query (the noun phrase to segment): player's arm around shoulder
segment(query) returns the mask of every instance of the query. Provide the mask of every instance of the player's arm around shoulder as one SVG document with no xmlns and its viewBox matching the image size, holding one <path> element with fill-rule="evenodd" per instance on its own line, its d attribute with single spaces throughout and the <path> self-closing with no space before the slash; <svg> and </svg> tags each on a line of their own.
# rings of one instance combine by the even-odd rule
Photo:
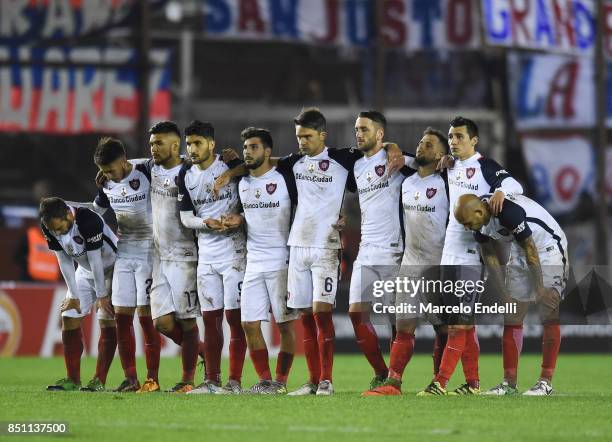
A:
<svg viewBox="0 0 612 442">
<path fill-rule="evenodd" d="M 493 194 L 490 201 L 490 205 L 494 215 L 496 215 L 500 213 L 505 202 L 504 200 L 506 195 L 523 194 L 523 186 L 511 176 L 508 171 L 495 161 L 489 158 L 482 158 L 479 160 L 482 173 L 485 180 L 490 186 L 490 190 Z"/>
</svg>

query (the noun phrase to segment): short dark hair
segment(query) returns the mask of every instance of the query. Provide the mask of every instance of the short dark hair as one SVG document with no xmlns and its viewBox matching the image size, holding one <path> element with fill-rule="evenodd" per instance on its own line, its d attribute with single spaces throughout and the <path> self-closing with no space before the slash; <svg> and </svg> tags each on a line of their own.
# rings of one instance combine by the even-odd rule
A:
<svg viewBox="0 0 612 442">
<path fill-rule="evenodd" d="M 428 135 L 432 135 L 437 137 L 442 145 L 444 149 L 444 153 L 448 151 L 448 139 L 443 132 L 437 129 L 431 127 L 427 127 L 423 132 L 423 136 Z"/>
<path fill-rule="evenodd" d="M 384 129 L 386 129 L 387 123 L 387 121 L 385 117 L 381 112 L 374 110 L 370 110 L 366 111 L 363 111 L 359 113 L 358 117 L 361 118 L 366 118 L 378 124 Z"/>
<path fill-rule="evenodd" d="M 318 132 L 322 132 L 326 131 L 326 120 L 324 116 L 320 110 L 314 107 L 302 109 L 300 113 L 294 120 L 295 125 L 297 125 L 308 128 L 316 130 Z"/>
<path fill-rule="evenodd" d="M 175 133 L 180 139 L 181 135 L 180 130 L 178 126 L 175 122 L 171 121 L 162 121 L 153 125 L 149 130 L 150 135 L 154 134 Z"/>
<path fill-rule="evenodd" d="M 466 126 L 467 131 L 470 138 L 478 136 L 478 127 L 474 121 L 470 119 L 461 116 L 457 116 L 451 120 L 450 125 L 452 127 L 458 128 L 456 127 Z"/>
<path fill-rule="evenodd" d="M 118 139 L 110 137 L 104 137 L 99 140 L 94 153 L 94 163 L 101 166 L 108 165 L 119 158 L 127 156 L 123 143 Z"/>
<path fill-rule="evenodd" d="M 50 197 L 46 198 L 42 198 L 40 202 L 39 209 L 39 215 L 42 222 L 46 225 L 50 222 L 51 219 L 56 218 L 64 219 L 69 208 L 65 201 L 58 197 Z"/>
<path fill-rule="evenodd" d="M 264 146 L 268 148 L 273 148 L 273 140 L 270 131 L 266 129 L 262 128 L 250 127 L 246 127 L 241 133 L 241 139 L 243 142 L 250 138 L 257 137 L 259 138 Z"/>
<path fill-rule="evenodd" d="M 186 126 L 184 130 L 185 136 L 195 135 L 197 136 L 201 136 L 207 139 L 214 140 L 215 138 L 215 131 L 213 125 L 209 122 L 204 122 L 197 120 L 193 120 Z"/>
</svg>

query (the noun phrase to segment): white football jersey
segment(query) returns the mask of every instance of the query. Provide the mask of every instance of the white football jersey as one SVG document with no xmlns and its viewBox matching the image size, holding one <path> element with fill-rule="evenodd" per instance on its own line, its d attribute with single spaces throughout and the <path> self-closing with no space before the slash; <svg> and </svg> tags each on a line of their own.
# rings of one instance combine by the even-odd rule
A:
<svg viewBox="0 0 612 442">
<path fill-rule="evenodd" d="M 476 243 L 471 232 L 465 230 L 463 226 L 455 219 L 453 212 L 455 204 L 461 195 L 472 194 L 479 196 L 492 193 L 499 188 L 507 195 L 516 194 L 522 194 L 523 190 L 521 185 L 504 169 L 492 159 L 484 157 L 477 152 L 465 160 L 456 159 L 453 167 L 448 169 L 449 201 L 450 216 L 445 239 L 445 247 L 444 254 L 455 255 L 463 255 L 467 253 L 478 255 Z"/>
<path fill-rule="evenodd" d="M 146 164 L 151 174 L 151 196 L 153 227 L 153 237 L 156 250 L 161 260 L 176 261 L 197 261 L 197 246 L 193 231 L 183 226 L 180 219 L 180 214 L 178 197 L 178 174 L 181 169 L 182 163 L 171 169 L 166 169 L 159 165 L 155 165 L 151 159 Z"/>
<path fill-rule="evenodd" d="M 296 200 L 295 185 L 292 174 L 283 175 L 274 168 L 259 177 L 249 175 L 242 178 L 239 184 L 239 194 L 243 209 L 247 227 L 247 265 L 249 271 L 262 272 L 277 271 L 288 267 L 289 251 L 287 243 L 291 226 L 292 202 Z"/>
<path fill-rule="evenodd" d="M 238 194 L 237 182 L 234 180 L 220 190 L 218 197 L 213 194 L 214 183 L 216 178 L 228 170 L 228 166 L 222 161 L 219 155 L 215 155 L 215 160 L 206 170 L 202 170 L 196 165 L 185 164 L 181 170 L 178 181 L 179 187 L 178 199 L 181 211 L 191 211 L 197 216 L 203 219 L 211 218 L 219 220 L 222 215 L 240 213 L 240 204 Z M 198 230 L 198 261 L 207 264 L 224 262 L 244 258 L 246 251 L 244 230 L 241 228 L 231 232 L 220 232 L 208 230 Z"/>
<path fill-rule="evenodd" d="M 505 198 L 502 210 L 497 216 L 491 218 L 488 224 L 484 226 L 474 235 L 477 241 L 483 242 L 490 238 L 496 240 L 515 243 L 523 241 L 531 236 L 539 253 L 556 250 L 567 259 L 567 239 L 562 229 L 553 217 L 538 203 L 523 195 L 511 195 Z M 480 198 L 488 201 L 491 195 L 487 195 Z M 517 251 L 523 249 L 518 246 L 511 249 Z"/>
<path fill-rule="evenodd" d="M 389 178 L 387 166 L 387 151 L 382 149 L 370 157 L 365 156 L 356 161 L 354 167 L 354 173 L 359 199 L 361 214 L 361 244 L 370 244 L 389 249 L 393 252 L 402 252 L 403 246 L 400 199 L 402 183 L 405 177 L 403 173 L 397 172 Z M 412 156 L 406 155 L 406 162 L 412 163 Z"/>
<path fill-rule="evenodd" d="M 355 161 L 362 157 L 361 153 L 353 149 L 334 149 L 326 147 L 321 153 L 313 157 L 294 154 L 279 160 L 278 169 L 281 173 L 287 170 L 291 170 L 295 178 L 298 196 L 298 203 L 288 242 L 289 246 L 330 249 L 340 249 L 341 245 L 339 232 L 332 227 L 338 220 L 350 171 L 352 172 Z M 355 191 L 354 176 L 350 185 L 351 190 Z"/>
<path fill-rule="evenodd" d="M 117 237 L 104 221 L 100 215 L 86 208 L 68 206 L 74 216 L 74 221 L 71 227 L 67 233 L 63 235 L 56 235 L 52 233 L 41 223 L 41 228 L 46 239 L 50 250 L 59 251 L 63 251 L 79 264 L 79 266 L 88 272 L 92 272 L 87 256 L 87 251 L 101 249 L 102 261 L 104 269 L 111 268 L 114 264 L 116 256 L 117 246 Z"/>
<path fill-rule="evenodd" d="M 405 179 L 402 185 L 402 196 L 403 218 L 405 233 L 405 245 L 403 265 L 439 265 L 441 259 L 449 213 L 449 200 L 447 183 L 444 174 L 435 173 L 422 178 L 416 171 L 412 170 L 410 174 Z"/>
<path fill-rule="evenodd" d="M 130 258 L 140 258 L 153 248 L 153 237 L 150 188 L 150 173 L 145 165 L 130 161 L 133 167 L 131 172 L 124 179 L 119 182 L 107 180 L 104 185 L 99 191 L 95 201 L 96 205 L 103 208 L 112 208 L 116 216 L 118 228 L 118 256 Z"/>
</svg>

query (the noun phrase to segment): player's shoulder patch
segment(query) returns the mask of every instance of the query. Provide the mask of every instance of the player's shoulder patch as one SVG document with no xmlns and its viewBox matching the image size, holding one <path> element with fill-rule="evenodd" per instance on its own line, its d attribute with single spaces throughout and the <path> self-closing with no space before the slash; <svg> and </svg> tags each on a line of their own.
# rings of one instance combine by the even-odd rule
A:
<svg viewBox="0 0 612 442">
<path fill-rule="evenodd" d="M 509 176 L 509 172 L 507 170 L 503 169 L 501 165 L 494 160 L 483 156 L 478 159 L 481 169 L 489 171 L 493 171 L 496 176 L 499 177 L 503 175 Z"/>
<path fill-rule="evenodd" d="M 75 222 L 79 231 L 85 238 L 87 242 L 96 242 L 102 239 L 102 235 L 104 226 L 104 222 L 100 216 L 94 212 L 86 208 L 77 207 L 79 208 L 75 208 Z"/>
</svg>

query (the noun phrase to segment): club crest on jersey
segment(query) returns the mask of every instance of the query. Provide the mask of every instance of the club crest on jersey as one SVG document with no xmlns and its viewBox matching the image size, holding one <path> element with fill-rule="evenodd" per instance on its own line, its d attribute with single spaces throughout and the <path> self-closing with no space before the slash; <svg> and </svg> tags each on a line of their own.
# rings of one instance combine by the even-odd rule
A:
<svg viewBox="0 0 612 442">
<path fill-rule="evenodd" d="M 329 160 L 320 160 L 318 164 L 319 165 L 319 169 L 324 172 L 328 170 L 329 166 Z"/>
<path fill-rule="evenodd" d="M 375 170 L 376 174 L 380 177 L 382 177 L 385 171 L 386 167 L 385 165 L 377 165 L 376 167 L 375 165 Z"/>
<path fill-rule="evenodd" d="M 83 244 L 83 238 L 82 238 L 79 236 L 74 236 L 73 239 L 76 243 L 80 245 Z"/>
<path fill-rule="evenodd" d="M 312 163 L 310 163 L 308 167 L 308 172 L 314 172 L 315 168 L 314 164 Z"/>
<path fill-rule="evenodd" d="M 258 199 L 260 198 L 261 194 L 261 193 L 260 189 L 256 189 L 255 193 L 255 197 Z"/>
<path fill-rule="evenodd" d="M 266 191 L 271 195 L 274 193 L 277 188 L 277 184 L 275 183 L 270 183 L 266 185 Z"/>
<path fill-rule="evenodd" d="M 414 199 L 417 200 L 418 200 L 420 196 L 420 192 L 416 191 L 414 194 Z"/>
<path fill-rule="evenodd" d="M 124 187 L 122 187 L 120 192 L 123 197 L 125 197 L 127 194 L 127 189 Z"/>
<path fill-rule="evenodd" d="M 466 168 L 466 175 L 467 179 L 471 179 L 474 176 L 475 172 L 475 168 Z"/>
<path fill-rule="evenodd" d="M 135 191 L 139 189 L 140 184 L 140 180 L 136 178 L 137 179 L 130 180 L 129 183 L 130 187 Z"/>
<path fill-rule="evenodd" d="M 437 193 L 437 189 L 435 188 L 428 188 L 426 191 L 426 195 L 428 199 L 429 199 L 433 198 L 436 194 Z"/>
</svg>

